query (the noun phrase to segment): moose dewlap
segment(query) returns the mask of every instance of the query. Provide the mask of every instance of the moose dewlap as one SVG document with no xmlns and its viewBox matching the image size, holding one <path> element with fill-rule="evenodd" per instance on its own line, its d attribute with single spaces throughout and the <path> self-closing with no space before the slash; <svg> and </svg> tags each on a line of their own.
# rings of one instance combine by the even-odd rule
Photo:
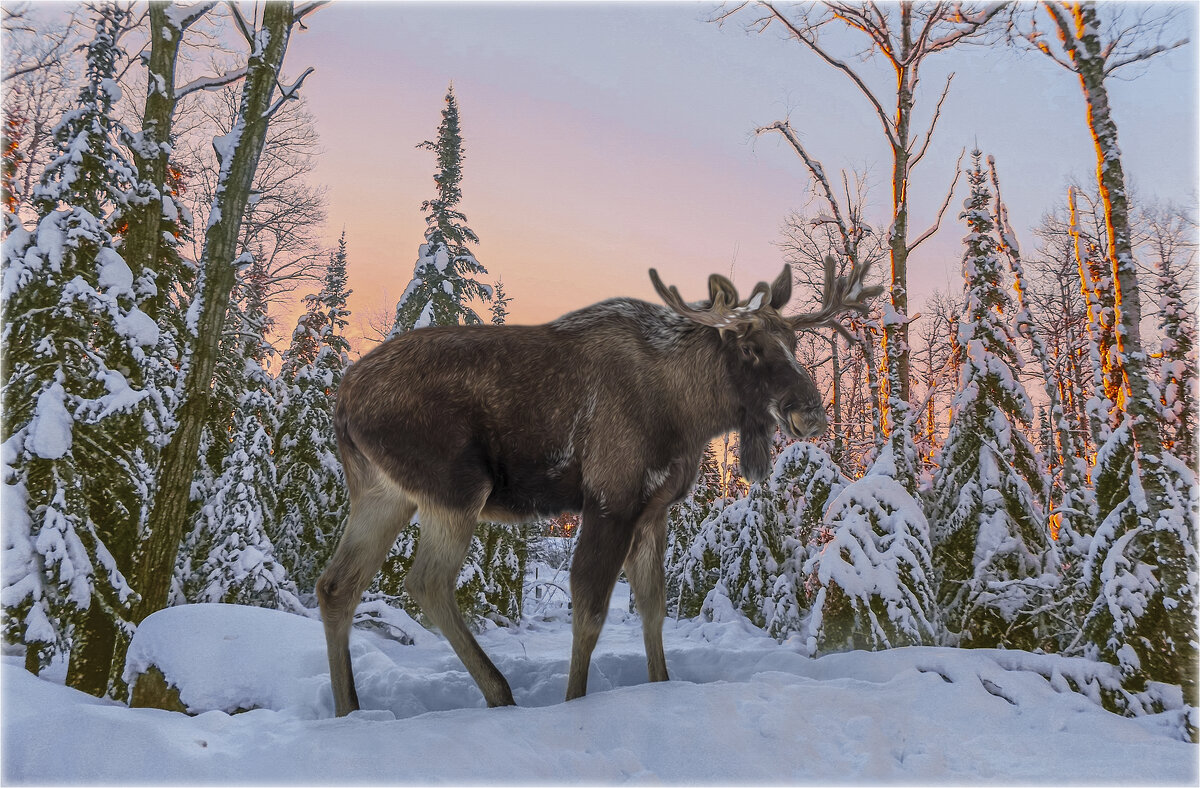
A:
<svg viewBox="0 0 1200 788">
<path fill-rule="evenodd" d="M 715 436 L 735 429 L 740 431 L 744 471 L 754 479 L 768 473 L 770 439 L 777 425 L 798 439 L 818 435 L 827 427 L 821 394 L 795 356 L 797 329 L 836 323 L 838 313 L 862 311 L 881 288 L 863 288 L 866 265 L 835 278 L 833 258 L 827 258 L 822 306 L 816 312 L 787 316 L 781 313 L 791 294 L 790 266 L 771 285 L 761 281 L 743 301 L 727 277 L 710 276 L 708 300 L 689 304 L 651 268 L 652 284 L 667 306 L 626 298 L 607 300 L 538 326 L 453 326 L 416 329 L 384 343 L 349 368 L 339 390 L 334 423 L 352 505 L 346 530 L 317 587 L 326 636 L 337 715 L 358 709 L 348 643 L 354 608 L 400 532 L 416 513 L 422 534 L 406 587 L 430 620 L 442 631 L 492 707 L 514 704 L 509 685 L 472 636 L 455 604 L 454 585 L 478 521 L 528 520 L 569 511 L 583 514 L 571 572 L 573 644 L 566 699 L 586 694 L 588 668 L 617 575 L 623 566 L 641 611 L 650 680 L 668 679 L 660 632 L 665 614 L 663 563 L 668 506 L 682 498 L 694 483 L 704 446 Z"/>
</svg>

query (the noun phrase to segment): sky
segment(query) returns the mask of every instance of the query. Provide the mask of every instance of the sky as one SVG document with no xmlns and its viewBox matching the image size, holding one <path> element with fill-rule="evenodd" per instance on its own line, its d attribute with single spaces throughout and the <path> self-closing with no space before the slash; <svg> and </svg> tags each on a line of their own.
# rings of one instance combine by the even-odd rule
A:
<svg viewBox="0 0 1200 788">
<path fill-rule="evenodd" d="M 340 0 L 310 16 L 292 39 L 284 70 L 291 75 L 315 67 L 302 89 L 325 148 L 313 180 L 329 185 L 328 243 L 347 231 L 353 331 L 369 312 L 388 316 L 411 277 L 425 225 L 419 204 L 433 196 L 434 155 L 415 146 L 435 136 L 448 84 L 455 86 L 465 147 L 462 209 L 480 239 L 475 254 L 512 297 L 509 322 L 537 323 L 602 299 L 622 295 L 656 300 L 646 272 L 654 266 L 688 298 L 702 298 L 709 273 L 724 272 L 744 291 L 779 272 L 784 259 L 776 245 L 784 218 L 795 209 L 819 213 L 803 163 L 777 135 L 754 137 L 755 128 L 788 117 L 808 150 L 830 171 L 865 169 L 871 185 L 871 219 L 890 224 L 890 155 L 877 117 L 850 82 L 779 31 L 746 33 L 741 16 L 721 26 L 706 21 L 717 7 L 710 3 L 401 3 Z M 1095 160 L 1078 78 L 1039 54 L 995 46 L 955 49 L 927 60 L 917 98 L 918 126 L 927 123 L 947 73 L 956 74 L 929 152 L 912 177 L 912 238 L 934 222 L 963 146 L 995 156 L 1012 220 L 1027 251 L 1035 245 L 1029 229 L 1065 198 L 1067 181 L 1094 179 Z M 1156 57 L 1133 81 L 1109 80 L 1124 166 L 1140 195 L 1195 205 L 1197 176 L 1197 43 Z M 910 261 L 910 290 L 915 307 L 934 289 L 958 289 L 963 226 L 957 218 L 967 188 L 962 177 L 941 229 Z M 889 66 L 871 60 L 858 65 L 884 96 L 894 78 Z M 1180 6 L 1179 36 L 1198 40 L 1196 6 Z M 849 56 L 862 41 L 845 34 L 830 37 L 830 47 Z"/>
</svg>

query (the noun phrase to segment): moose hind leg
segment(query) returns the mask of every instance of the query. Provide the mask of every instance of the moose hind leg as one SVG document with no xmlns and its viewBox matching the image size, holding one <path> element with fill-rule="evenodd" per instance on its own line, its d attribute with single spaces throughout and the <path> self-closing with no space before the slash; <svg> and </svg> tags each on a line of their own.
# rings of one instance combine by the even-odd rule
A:
<svg viewBox="0 0 1200 788">
<path fill-rule="evenodd" d="M 573 640 L 566 701 L 586 695 L 591 656 L 605 621 L 612 592 L 623 561 L 629 549 L 632 533 L 631 521 L 616 517 L 600 508 L 585 506 L 583 520 L 571 567 L 572 620 Z"/>
<path fill-rule="evenodd" d="M 624 568 L 632 590 L 638 614 L 642 619 L 649 680 L 653 682 L 668 680 L 668 676 L 662 638 L 662 627 L 666 612 L 663 558 L 666 539 L 666 516 L 664 511 L 643 516 L 634 533 L 633 544 L 625 561 Z"/>
<path fill-rule="evenodd" d="M 329 565 L 317 581 L 316 588 L 325 631 L 332 687 L 337 717 L 343 716 L 359 708 L 349 651 L 349 635 L 354 613 L 364 591 L 382 564 L 400 531 L 409 523 L 417 507 L 397 489 L 383 481 L 364 490 L 352 492 L 351 509 L 346 528 Z"/>
<path fill-rule="evenodd" d="M 476 514 L 451 511 L 426 511 L 423 507 L 419 516 L 421 532 L 415 559 L 405 581 L 407 589 L 424 612 L 450 643 L 459 658 L 479 687 L 489 707 L 515 705 L 508 682 L 481 648 L 465 623 L 455 598 L 455 583 L 465 559 L 477 521 Z"/>
</svg>

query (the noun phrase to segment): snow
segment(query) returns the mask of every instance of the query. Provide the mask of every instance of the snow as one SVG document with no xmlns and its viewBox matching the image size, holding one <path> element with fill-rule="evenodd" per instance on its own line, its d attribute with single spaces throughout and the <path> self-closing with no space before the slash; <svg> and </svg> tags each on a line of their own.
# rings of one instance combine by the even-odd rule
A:
<svg viewBox="0 0 1200 788">
<path fill-rule="evenodd" d="M 30 423 L 26 446 L 33 454 L 44 459 L 53 460 L 62 458 L 72 446 L 72 418 L 66 408 L 64 400 L 66 395 L 61 383 L 55 382 L 41 393 L 38 398 L 33 418 Z"/>
<path fill-rule="evenodd" d="M 131 663 L 153 661 L 178 680 L 182 697 L 199 715 L 135 708 L 91 697 L 24 672 L 20 657 L 4 657 L 3 780 L 8 783 L 235 784 L 758 783 L 1196 783 L 1196 746 L 1170 738 L 1163 715 L 1129 720 L 1107 712 L 1069 686 L 1103 679 L 1116 668 L 1092 662 L 1023 652 L 919 647 L 804 658 L 793 640 L 780 645 L 730 608 L 711 620 L 667 620 L 663 629 L 672 682 L 647 684 L 639 619 L 626 611 L 629 588 L 620 583 L 593 661 L 588 697 L 563 704 L 571 634 L 562 608 L 526 620 L 520 627 L 488 629 L 479 641 L 511 682 L 518 708 L 490 709 L 444 640 L 421 630 L 414 646 L 357 628 L 350 639 L 362 711 L 334 720 L 320 622 L 282 612 L 225 605 L 184 606 L 161 611 L 144 622 L 130 650 Z M 254 709 L 230 716 L 229 706 Z"/>
</svg>

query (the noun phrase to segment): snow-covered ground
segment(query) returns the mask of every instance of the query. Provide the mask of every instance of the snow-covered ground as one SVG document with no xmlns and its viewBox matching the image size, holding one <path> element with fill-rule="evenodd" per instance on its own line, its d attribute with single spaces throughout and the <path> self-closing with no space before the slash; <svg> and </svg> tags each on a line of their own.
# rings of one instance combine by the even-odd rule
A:
<svg viewBox="0 0 1200 788">
<path fill-rule="evenodd" d="M 15 656 L 3 658 L 3 781 L 7 784 L 186 784 L 775 783 L 1144 784 L 1197 783 L 1197 747 L 1171 738 L 1167 720 L 1119 718 L 1065 687 L 1052 658 L 1009 652 L 916 648 L 805 658 L 798 643 L 779 644 L 743 621 L 668 621 L 664 631 L 672 682 L 648 685 L 638 618 L 626 612 L 628 588 L 621 584 L 594 659 L 587 698 L 563 704 L 570 645 L 569 622 L 561 605 L 543 605 L 537 618 L 515 629 L 491 628 L 479 640 L 511 682 L 518 708 L 489 709 L 447 644 L 400 614 L 392 620 L 416 642 L 407 646 L 376 631 L 356 630 L 351 639 L 362 711 L 334 719 L 320 622 L 276 611 L 220 605 L 199 605 L 166 610 L 145 621 L 131 650 L 131 663 L 155 662 L 180 689 L 182 700 L 197 716 L 151 709 L 130 709 L 29 675 Z M 1063 660 L 1067 672 L 1087 667 Z"/>
</svg>

